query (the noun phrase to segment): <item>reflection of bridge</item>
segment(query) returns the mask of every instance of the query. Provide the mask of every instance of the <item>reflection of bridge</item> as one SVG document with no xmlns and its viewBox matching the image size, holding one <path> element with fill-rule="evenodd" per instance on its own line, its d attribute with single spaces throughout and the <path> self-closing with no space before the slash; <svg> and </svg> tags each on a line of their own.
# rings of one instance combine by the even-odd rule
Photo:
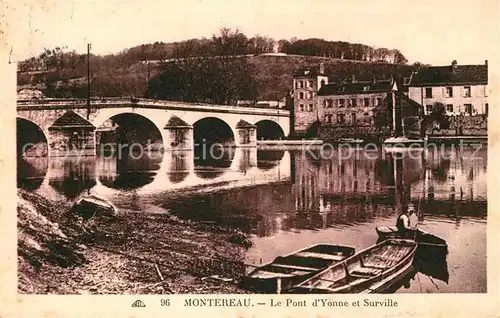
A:
<svg viewBox="0 0 500 318">
<path fill-rule="evenodd" d="M 194 151 L 167 151 L 162 157 L 133 160 L 126 162 L 121 162 L 115 158 L 91 158 L 79 160 L 69 158 L 65 159 L 50 159 L 49 164 L 42 165 L 38 164 L 47 158 L 27 159 L 32 169 L 41 170 L 36 173 L 31 172 L 30 176 L 39 179 L 39 185 L 30 187 L 34 189 L 38 188 L 39 193 L 52 199 L 75 198 L 90 191 L 96 194 L 106 196 L 120 195 L 123 190 L 133 190 L 138 194 L 157 194 L 174 190 L 212 191 L 286 181 L 290 181 L 290 156 L 288 152 L 283 152 L 283 156 L 272 164 L 268 162 L 262 166 L 257 159 L 257 148 L 235 148 L 233 157 L 228 160 L 229 166 L 220 168 L 194 165 Z"/>
<path fill-rule="evenodd" d="M 52 155 L 72 149 L 84 149 L 86 154 L 94 154 L 103 134 L 118 127 L 131 130 L 125 132 L 128 137 L 127 143 L 144 143 L 148 141 L 159 142 L 160 137 L 165 149 L 192 149 L 197 135 L 199 139 L 216 136 L 223 139 L 218 141 L 231 141 L 236 146 L 256 146 L 256 138 L 278 138 L 289 134 L 289 111 L 280 109 L 242 107 L 129 98 L 107 98 L 93 101 L 88 109 L 85 100 L 70 99 L 23 100 L 17 102 L 18 123 L 24 124 L 22 131 L 25 136 L 29 129 L 40 134 L 49 146 L 49 151 Z M 25 140 L 26 143 L 40 140 Z"/>
</svg>

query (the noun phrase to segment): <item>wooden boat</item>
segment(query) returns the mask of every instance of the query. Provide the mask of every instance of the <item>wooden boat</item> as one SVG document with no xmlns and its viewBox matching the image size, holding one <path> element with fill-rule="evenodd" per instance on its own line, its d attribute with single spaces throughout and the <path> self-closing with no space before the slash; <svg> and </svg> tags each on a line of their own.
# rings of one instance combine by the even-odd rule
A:
<svg viewBox="0 0 500 318">
<path fill-rule="evenodd" d="M 287 255 L 277 257 L 274 261 L 258 267 L 254 269 L 242 279 L 240 284 L 245 288 L 254 291 L 268 293 L 280 293 L 283 288 L 291 287 L 312 276 L 320 271 L 349 257 L 355 254 L 355 248 L 347 246 L 324 244 L 318 244 L 292 253 Z"/>
<path fill-rule="evenodd" d="M 426 247 L 433 247 L 442 248 L 447 250 L 447 242 L 440 237 L 420 229 L 418 229 L 415 238 L 416 242 L 421 246 Z M 393 226 L 385 226 L 381 227 L 376 227 L 376 231 L 378 235 L 380 242 L 388 238 L 400 238 L 400 236 L 397 227 Z"/>
<path fill-rule="evenodd" d="M 370 247 L 350 257 L 345 260 L 326 269 L 299 284 L 283 291 L 286 293 L 305 294 L 312 293 L 320 293 L 324 294 L 337 293 L 370 293 L 381 292 L 395 283 L 413 269 L 412 265 L 417 245 L 415 241 L 403 239 L 388 239 L 383 242 Z"/>
</svg>

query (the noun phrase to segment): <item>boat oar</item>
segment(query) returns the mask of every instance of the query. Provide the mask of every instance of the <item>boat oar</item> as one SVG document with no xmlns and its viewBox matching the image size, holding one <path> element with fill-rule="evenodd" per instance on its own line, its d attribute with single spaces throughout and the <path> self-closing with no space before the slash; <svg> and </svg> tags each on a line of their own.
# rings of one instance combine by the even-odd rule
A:
<svg viewBox="0 0 500 318">
<path fill-rule="evenodd" d="M 418 225 L 420 217 L 420 213 L 421 203 L 422 196 L 424 195 L 425 188 L 423 186 L 422 188 L 422 194 L 420 197 L 419 195 L 419 199 L 417 211 L 417 221 L 415 225 L 414 233 L 414 237 L 413 240 L 416 241 L 417 237 L 418 229 Z"/>
</svg>

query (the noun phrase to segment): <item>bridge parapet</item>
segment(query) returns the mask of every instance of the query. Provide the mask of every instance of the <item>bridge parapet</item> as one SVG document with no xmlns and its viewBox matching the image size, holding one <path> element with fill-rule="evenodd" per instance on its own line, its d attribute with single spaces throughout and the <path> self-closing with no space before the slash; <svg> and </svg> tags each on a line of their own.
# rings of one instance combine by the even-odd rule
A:
<svg viewBox="0 0 500 318">
<path fill-rule="evenodd" d="M 187 111 L 200 111 L 223 112 L 245 114 L 254 114 L 283 117 L 289 117 L 291 111 L 287 110 L 265 107 L 246 107 L 231 105 L 225 105 L 201 103 L 195 103 L 176 101 L 159 100 L 130 97 L 105 97 L 107 98 L 93 99 L 92 98 L 90 108 L 122 107 L 126 106 L 131 107 L 168 109 L 181 109 Z M 75 98 L 67 99 L 57 99 L 45 98 L 47 99 L 17 100 L 17 110 L 39 109 L 74 108 L 87 108 L 87 100 Z"/>
</svg>

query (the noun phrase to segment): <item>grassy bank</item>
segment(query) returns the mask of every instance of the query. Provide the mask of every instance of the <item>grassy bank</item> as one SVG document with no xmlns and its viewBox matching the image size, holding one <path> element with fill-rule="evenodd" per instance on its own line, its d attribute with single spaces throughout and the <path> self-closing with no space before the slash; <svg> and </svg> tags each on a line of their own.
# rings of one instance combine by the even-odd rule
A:
<svg viewBox="0 0 500 318">
<path fill-rule="evenodd" d="M 53 202 L 35 194 L 20 190 L 18 194 L 18 247 L 19 281 L 18 288 L 20 293 L 52 294 L 131 294 L 184 293 L 240 293 L 245 291 L 239 289 L 235 283 L 245 270 L 243 263 L 245 247 L 248 243 L 242 233 L 235 230 L 218 226 L 187 221 L 166 213 L 131 213 L 118 211 L 116 216 L 97 215 L 85 222 L 70 212 L 70 206 L 65 202 Z M 227 282 L 210 276 L 214 275 L 232 280 Z"/>
</svg>

